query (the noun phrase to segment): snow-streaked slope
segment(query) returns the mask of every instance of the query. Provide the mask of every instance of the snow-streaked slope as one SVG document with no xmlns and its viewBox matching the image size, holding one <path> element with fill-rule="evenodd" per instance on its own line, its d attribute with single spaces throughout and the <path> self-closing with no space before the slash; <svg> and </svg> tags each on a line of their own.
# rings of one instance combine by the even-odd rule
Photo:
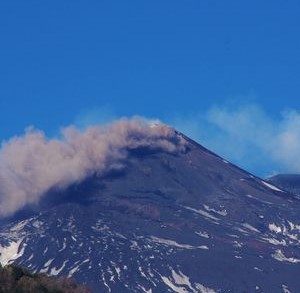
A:
<svg viewBox="0 0 300 293">
<path fill-rule="evenodd" d="M 187 139 L 190 147 L 186 153 L 177 155 L 141 150 L 132 152 L 125 169 L 103 177 L 94 177 L 64 191 L 51 193 L 42 204 L 40 211 L 30 216 L 3 224 L 0 230 L 0 259 L 3 264 L 15 262 L 35 272 L 44 272 L 48 274 L 69 276 L 89 285 L 96 292 L 280 292 L 284 290 L 295 292 L 300 290 L 299 272 L 300 268 L 300 205 L 298 199 L 285 192 L 272 188 L 263 181 L 229 163 L 198 145 Z"/>
</svg>

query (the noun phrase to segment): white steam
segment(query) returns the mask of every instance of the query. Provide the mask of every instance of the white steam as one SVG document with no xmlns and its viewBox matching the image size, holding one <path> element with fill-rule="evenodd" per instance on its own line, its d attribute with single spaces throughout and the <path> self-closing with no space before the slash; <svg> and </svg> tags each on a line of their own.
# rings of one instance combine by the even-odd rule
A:
<svg viewBox="0 0 300 293">
<path fill-rule="evenodd" d="M 103 174 L 113 169 L 121 168 L 128 154 L 128 150 L 140 147 L 146 147 L 152 149 L 158 149 L 172 153 L 184 150 L 184 140 L 171 128 L 163 124 L 151 123 L 140 118 L 132 119 L 123 119 L 106 126 L 96 126 L 90 127 L 83 131 L 80 131 L 74 127 L 69 127 L 62 130 L 62 137 L 58 139 L 48 139 L 42 131 L 33 129 L 27 130 L 23 136 L 15 137 L 2 144 L 0 151 L 0 216 L 6 216 L 12 214 L 28 204 L 35 203 L 52 187 L 64 188 L 73 183 L 81 181 L 94 173 Z"/>
<path fill-rule="evenodd" d="M 260 172 L 261 177 L 271 173 L 300 173 L 300 111 L 292 110 L 286 110 L 275 117 L 272 116 L 260 106 L 256 104 L 244 104 L 240 106 L 231 103 L 229 107 L 221 106 L 211 108 L 207 111 L 175 119 L 170 123 L 183 132 L 204 144 L 205 146 L 231 161 L 255 173 Z"/>
<path fill-rule="evenodd" d="M 276 120 L 271 118 L 263 109 L 256 105 L 249 105 L 235 110 L 231 110 L 224 108 L 215 108 L 210 111 L 209 116 L 210 122 L 213 123 L 227 134 L 227 138 L 236 141 L 231 146 L 234 151 L 238 146 L 240 152 L 246 156 L 251 157 L 248 150 L 255 149 L 258 154 L 257 160 L 261 160 L 262 157 L 268 158 L 279 165 L 281 172 L 291 172 L 300 173 L 300 112 L 293 110 L 289 110 L 282 112 L 280 118 Z"/>
</svg>

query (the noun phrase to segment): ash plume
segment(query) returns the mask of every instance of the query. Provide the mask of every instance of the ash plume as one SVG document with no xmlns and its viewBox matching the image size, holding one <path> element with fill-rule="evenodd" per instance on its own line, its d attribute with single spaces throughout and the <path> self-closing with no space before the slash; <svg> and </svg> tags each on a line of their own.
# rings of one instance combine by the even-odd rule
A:
<svg viewBox="0 0 300 293">
<path fill-rule="evenodd" d="M 158 123 L 154 124 L 142 118 L 136 118 L 128 119 L 124 118 L 105 126 L 91 126 L 82 131 L 73 126 L 67 127 L 62 130 L 60 139 L 48 139 L 43 132 L 35 129 L 27 129 L 24 135 L 14 137 L 2 144 L 0 151 L 0 216 L 8 216 L 29 204 L 38 203 L 39 199 L 52 187 L 65 188 L 71 184 L 79 182 L 96 173 L 101 175 L 109 171 L 123 167 L 130 150 L 142 147 L 174 153 L 184 150 L 184 141 L 171 127 Z"/>
</svg>

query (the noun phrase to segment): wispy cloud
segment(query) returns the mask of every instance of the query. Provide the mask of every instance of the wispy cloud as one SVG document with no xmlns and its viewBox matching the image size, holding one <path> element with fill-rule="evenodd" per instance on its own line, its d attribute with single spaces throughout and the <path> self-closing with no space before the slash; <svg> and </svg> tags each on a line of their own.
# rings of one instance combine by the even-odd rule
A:
<svg viewBox="0 0 300 293">
<path fill-rule="evenodd" d="M 77 127 L 83 129 L 92 125 L 97 125 L 101 124 L 101 125 L 109 123 L 115 120 L 120 117 L 116 115 L 115 111 L 108 105 L 104 105 L 100 107 L 100 106 L 88 108 L 81 110 L 79 114 L 75 117 L 73 124 Z"/>
<path fill-rule="evenodd" d="M 250 104 L 237 107 L 219 106 L 215 106 L 207 111 L 182 118 L 173 119 L 171 124 L 190 135 L 195 139 L 209 148 L 222 155 L 243 167 L 255 172 L 259 171 L 260 175 L 264 175 L 275 172 L 300 172 L 300 112 L 293 110 L 286 110 L 281 113 L 278 118 L 271 117 L 266 111 L 256 104 Z"/>
</svg>

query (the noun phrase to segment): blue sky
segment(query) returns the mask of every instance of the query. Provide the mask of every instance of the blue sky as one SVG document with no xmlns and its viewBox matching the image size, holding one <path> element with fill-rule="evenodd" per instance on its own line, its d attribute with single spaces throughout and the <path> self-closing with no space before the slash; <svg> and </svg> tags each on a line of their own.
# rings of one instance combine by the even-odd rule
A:
<svg viewBox="0 0 300 293">
<path fill-rule="evenodd" d="M 42 129 L 50 136 L 56 134 L 59 128 L 74 123 L 78 125 L 105 121 L 122 116 L 138 115 L 158 118 L 184 131 L 200 142 L 241 166 L 262 176 L 278 172 L 300 172 L 299 168 L 294 166 L 292 156 L 296 156 L 300 142 L 297 126 L 300 106 L 300 1 L 191 1 L 151 1 L 12 1 L 0 2 L 0 141 L 19 134 L 29 125 Z M 284 143 L 279 140 L 288 136 Z M 275 149 L 277 142 L 281 150 Z M 266 131 L 272 134 L 265 136 Z"/>
</svg>

